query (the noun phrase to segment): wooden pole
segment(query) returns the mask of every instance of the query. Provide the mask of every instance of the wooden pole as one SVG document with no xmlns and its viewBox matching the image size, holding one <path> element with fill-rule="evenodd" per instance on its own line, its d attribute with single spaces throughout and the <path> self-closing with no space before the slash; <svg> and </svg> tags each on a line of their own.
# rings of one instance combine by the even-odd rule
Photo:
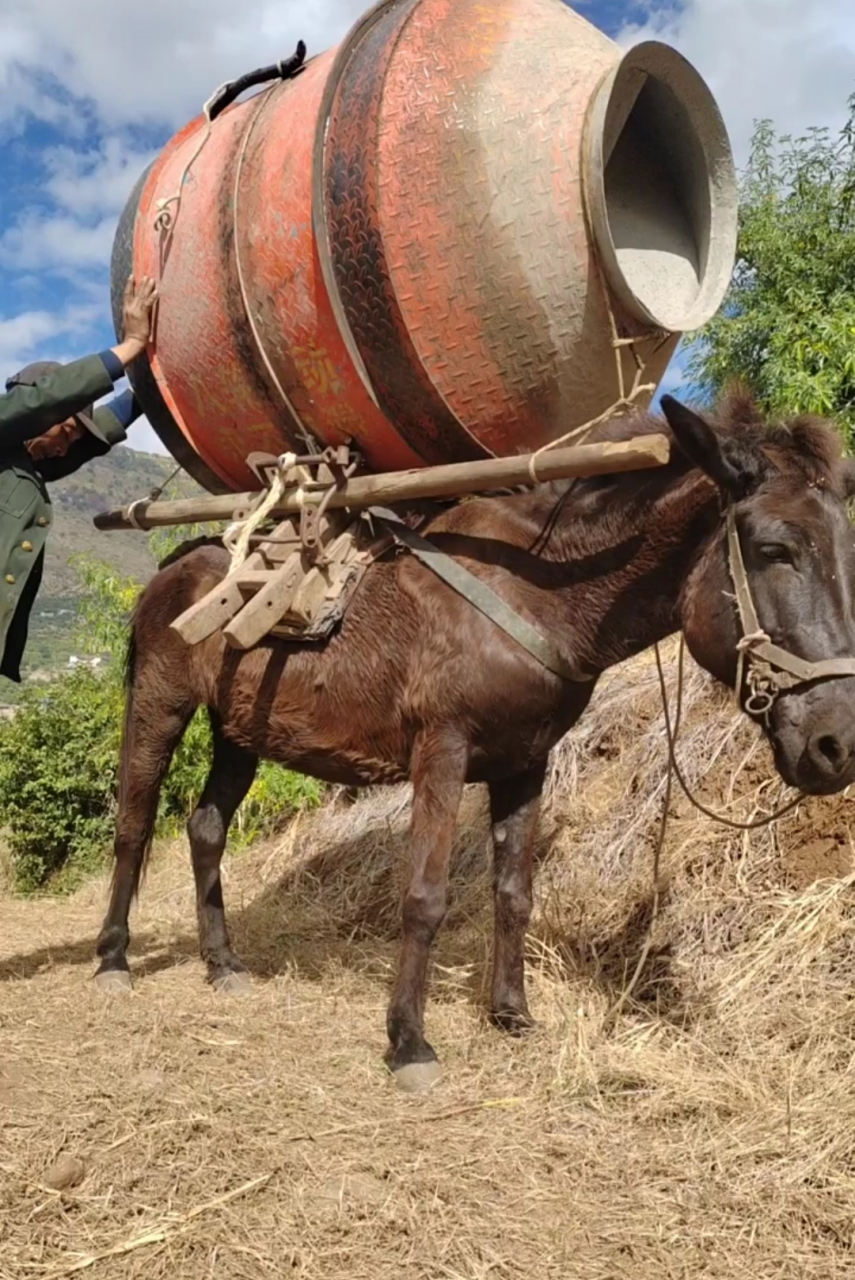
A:
<svg viewBox="0 0 855 1280">
<path fill-rule="evenodd" d="M 333 493 L 328 508 L 357 508 L 422 499 L 461 496 L 485 490 L 531 484 L 530 454 L 351 478 Z M 650 434 L 619 442 L 603 442 L 551 450 L 539 455 L 535 463 L 538 480 L 545 481 L 654 468 L 669 462 L 669 439 L 662 434 Z M 255 492 L 169 501 L 141 502 L 135 506 L 136 527 L 128 516 L 128 506 L 98 514 L 93 521 L 98 530 L 115 530 L 138 527 L 145 530 L 164 526 L 232 519 L 236 508 L 245 507 L 258 496 Z M 275 520 L 299 513 L 309 494 L 319 501 L 326 487 L 307 485 L 303 489 L 303 503 L 288 492 L 270 515 Z"/>
</svg>

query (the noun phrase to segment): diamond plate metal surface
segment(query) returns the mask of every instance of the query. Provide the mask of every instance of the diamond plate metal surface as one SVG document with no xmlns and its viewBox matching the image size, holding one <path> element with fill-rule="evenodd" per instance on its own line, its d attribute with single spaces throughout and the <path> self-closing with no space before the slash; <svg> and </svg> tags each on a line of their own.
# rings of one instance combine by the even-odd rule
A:
<svg viewBox="0 0 855 1280">
<path fill-rule="evenodd" d="M 188 444 L 224 484 L 238 490 L 258 485 L 243 461 L 251 450 L 278 453 L 298 442 L 301 423 L 324 444 L 352 440 L 376 471 L 520 452 L 543 444 L 602 411 L 617 398 L 607 316 L 583 216 L 580 175 L 582 130 L 591 94 L 620 56 L 618 47 L 557 0 L 388 0 L 336 50 L 313 60 L 296 80 L 222 113 L 183 183 L 180 209 L 168 238 L 153 228 L 159 200 L 173 195 L 200 141 L 203 122 L 196 120 L 166 145 L 139 194 L 133 242 L 134 270 L 159 277 L 162 294 L 150 368 L 167 409 Z M 677 339 L 664 344 L 647 371 L 657 381 Z"/>
</svg>

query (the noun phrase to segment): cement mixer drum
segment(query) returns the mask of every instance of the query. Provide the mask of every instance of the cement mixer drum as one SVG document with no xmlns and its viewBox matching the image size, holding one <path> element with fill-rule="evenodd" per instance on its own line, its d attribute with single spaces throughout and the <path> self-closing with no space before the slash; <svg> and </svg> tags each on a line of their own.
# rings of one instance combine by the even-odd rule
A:
<svg viewBox="0 0 855 1280">
<path fill-rule="evenodd" d="M 160 279 L 161 301 L 151 350 L 130 375 L 145 410 L 169 450 L 211 491 L 243 490 L 258 484 L 244 463 L 247 454 L 351 442 L 373 470 L 390 470 L 534 450 L 602 413 L 618 398 L 612 333 L 635 338 L 649 384 L 658 383 L 682 333 L 698 328 L 717 311 L 730 280 L 736 243 L 736 186 L 731 151 L 719 111 L 699 74 L 673 48 L 651 41 L 625 52 L 559 0 L 381 0 L 337 48 L 311 60 L 301 74 L 228 109 L 209 126 L 201 117 L 175 136 L 139 182 L 120 221 L 113 256 L 114 307 L 130 270 Z M 628 382 L 635 368 L 631 353 L 621 348 Z"/>
</svg>

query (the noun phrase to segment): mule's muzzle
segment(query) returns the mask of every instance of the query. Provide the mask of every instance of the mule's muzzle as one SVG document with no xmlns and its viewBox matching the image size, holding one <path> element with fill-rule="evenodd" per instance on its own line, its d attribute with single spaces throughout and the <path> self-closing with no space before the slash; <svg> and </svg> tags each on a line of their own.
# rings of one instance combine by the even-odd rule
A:
<svg viewBox="0 0 855 1280">
<path fill-rule="evenodd" d="M 778 770 L 784 781 L 808 794 L 825 795 L 839 792 L 855 781 L 855 678 L 849 677 L 825 682 L 811 689 L 792 692 L 781 697 L 770 715 L 769 733 Z"/>
</svg>

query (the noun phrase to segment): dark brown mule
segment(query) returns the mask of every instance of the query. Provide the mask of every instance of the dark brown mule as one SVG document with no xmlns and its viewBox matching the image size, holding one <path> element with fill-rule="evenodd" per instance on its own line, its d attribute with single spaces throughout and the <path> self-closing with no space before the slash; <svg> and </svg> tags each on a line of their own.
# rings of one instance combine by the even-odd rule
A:
<svg viewBox="0 0 855 1280">
<path fill-rule="evenodd" d="M 238 986 L 243 970 L 228 944 L 219 870 L 228 827 L 262 756 L 337 784 L 413 783 L 411 867 L 403 905 L 403 946 L 388 1014 L 389 1062 L 394 1071 L 436 1061 L 423 1029 L 427 956 L 446 909 L 447 868 L 461 792 L 467 781 L 488 783 L 495 856 L 495 940 L 490 1017 L 506 1030 L 522 1030 L 530 1021 L 524 986 L 524 939 L 532 905 L 532 846 L 549 751 L 584 712 L 600 673 L 682 627 L 691 653 L 717 679 L 734 686 L 740 637 L 726 557 L 724 507 L 734 506 L 748 575 L 763 627 L 776 643 L 809 660 L 855 656 L 855 549 L 844 503 L 849 478 L 835 430 L 811 419 L 769 427 L 743 397 L 725 403 L 714 426 L 671 399 L 663 405 L 676 447 L 667 468 L 468 501 L 438 516 L 427 531 L 434 544 L 462 560 L 540 629 L 584 680 L 564 683 L 409 555 L 393 557 L 369 570 L 337 635 L 321 648 L 296 649 L 270 640 L 243 654 L 230 649 L 219 634 L 191 649 L 170 628 L 171 621 L 214 586 L 229 565 L 224 549 L 211 544 L 176 555 L 145 589 L 133 617 L 112 898 L 97 946 L 102 983 L 128 983 L 128 914 L 152 836 L 160 785 L 194 709 L 208 706 L 214 730 L 213 768 L 188 828 L 197 893 L 201 953 L 217 986 Z M 765 725 L 783 779 L 810 793 L 833 793 L 855 780 L 855 677 L 805 683 L 777 698 Z M 611 436 L 650 429 L 637 420 L 613 426 Z"/>
</svg>

